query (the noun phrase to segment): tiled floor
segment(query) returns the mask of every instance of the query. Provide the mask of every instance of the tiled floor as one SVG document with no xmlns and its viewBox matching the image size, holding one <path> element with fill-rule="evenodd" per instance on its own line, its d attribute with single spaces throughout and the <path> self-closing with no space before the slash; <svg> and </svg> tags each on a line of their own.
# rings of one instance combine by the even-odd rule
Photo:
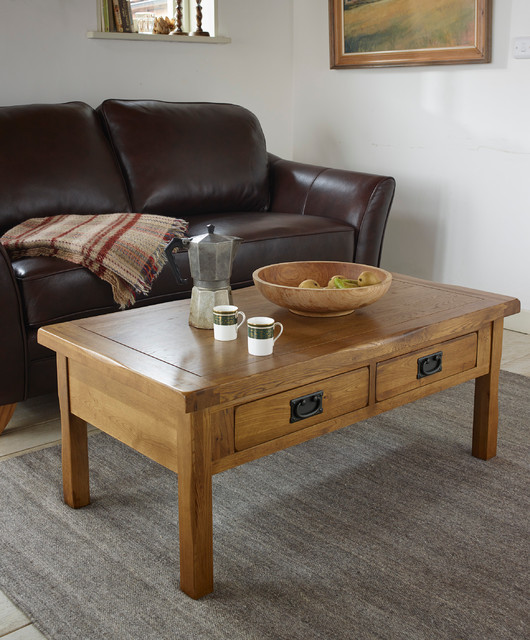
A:
<svg viewBox="0 0 530 640">
<path fill-rule="evenodd" d="M 12 419 L 4 432 L 0 437 L 0 462 L 5 459 L 55 444 L 60 443 L 60 426 L 58 402 L 55 396 L 44 396 L 19 404 Z M 45 637 L 30 623 L 30 620 L 11 603 L 7 597 L 0 592 L 0 639 L 5 640 L 38 640 Z M 530 377 L 530 335 L 504 330 L 502 369 Z M 93 433 L 98 431 L 91 427 L 89 432 Z"/>
<path fill-rule="evenodd" d="M 18 610 L 12 602 L 0 591 L 0 637 L 4 640 L 39 640 L 45 638 L 30 621 L 25 614 Z"/>
</svg>

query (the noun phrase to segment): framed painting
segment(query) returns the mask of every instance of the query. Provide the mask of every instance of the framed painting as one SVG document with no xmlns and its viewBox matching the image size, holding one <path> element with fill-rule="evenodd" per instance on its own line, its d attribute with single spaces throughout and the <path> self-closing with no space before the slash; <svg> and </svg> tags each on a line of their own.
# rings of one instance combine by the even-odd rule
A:
<svg viewBox="0 0 530 640">
<path fill-rule="evenodd" d="M 491 0 L 329 0 L 330 42 L 330 68 L 384 67 L 476 63 L 491 62 Z"/>
</svg>

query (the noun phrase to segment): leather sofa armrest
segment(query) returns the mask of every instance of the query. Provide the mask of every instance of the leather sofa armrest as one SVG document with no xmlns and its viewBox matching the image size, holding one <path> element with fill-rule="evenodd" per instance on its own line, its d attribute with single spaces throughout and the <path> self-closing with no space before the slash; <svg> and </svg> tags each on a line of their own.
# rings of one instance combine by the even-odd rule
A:
<svg viewBox="0 0 530 640">
<path fill-rule="evenodd" d="M 9 257 L 4 247 L 0 243 L 0 354 L 2 354 L 0 369 L 0 405 L 12 404 L 25 399 L 26 373 L 26 344 L 23 314 L 18 289 Z"/>
<path fill-rule="evenodd" d="M 346 222 L 356 229 L 355 251 L 351 261 L 377 266 L 380 264 L 383 238 L 395 190 L 395 181 L 392 177 L 334 169 L 292 161 L 284 160 L 269 153 L 271 188 L 270 211 L 330 217 Z"/>
</svg>

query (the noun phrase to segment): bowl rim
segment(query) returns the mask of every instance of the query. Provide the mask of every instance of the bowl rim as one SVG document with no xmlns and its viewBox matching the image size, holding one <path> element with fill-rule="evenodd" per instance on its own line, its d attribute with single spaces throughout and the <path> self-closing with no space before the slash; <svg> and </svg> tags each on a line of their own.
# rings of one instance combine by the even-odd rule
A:
<svg viewBox="0 0 530 640">
<path fill-rule="evenodd" d="M 376 267 L 372 265 L 361 263 L 338 261 L 328 261 L 309 260 L 305 261 L 290 261 L 265 265 L 254 270 L 252 276 L 254 282 L 258 281 L 268 286 L 272 287 L 297 290 L 301 290 L 298 286 L 284 285 L 270 282 L 259 277 L 257 273 L 264 269 L 279 266 L 297 264 L 321 264 L 354 265 L 362 267 L 366 267 L 366 270 L 374 269 L 385 274 L 385 278 L 378 283 L 370 286 L 370 288 L 379 287 L 385 285 L 392 280 L 392 273 L 380 267 Z M 323 291 L 328 292 L 339 291 L 338 289 L 329 289 L 325 287 L 310 289 L 311 292 Z M 359 287 L 346 290 L 349 291 L 359 291 Z M 342 288 L 340 291 L 347 291 Z M 362 286 L 361 290 L 366 288 Z"/>
</svg>

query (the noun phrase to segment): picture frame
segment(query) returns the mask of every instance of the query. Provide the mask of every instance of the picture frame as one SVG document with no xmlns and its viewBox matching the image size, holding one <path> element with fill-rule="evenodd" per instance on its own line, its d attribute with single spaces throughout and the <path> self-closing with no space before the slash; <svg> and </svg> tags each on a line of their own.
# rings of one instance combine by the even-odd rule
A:
<svg viewBox="0 0 530 640">
<path fill-rule="evenodd" d="M 329 0 L 330 55 L 330 69 L 356 68 L 484 63 L 491 62 L 492 0 L 421 0 L 415 3 L 408 0 Z"/>
</svg>

